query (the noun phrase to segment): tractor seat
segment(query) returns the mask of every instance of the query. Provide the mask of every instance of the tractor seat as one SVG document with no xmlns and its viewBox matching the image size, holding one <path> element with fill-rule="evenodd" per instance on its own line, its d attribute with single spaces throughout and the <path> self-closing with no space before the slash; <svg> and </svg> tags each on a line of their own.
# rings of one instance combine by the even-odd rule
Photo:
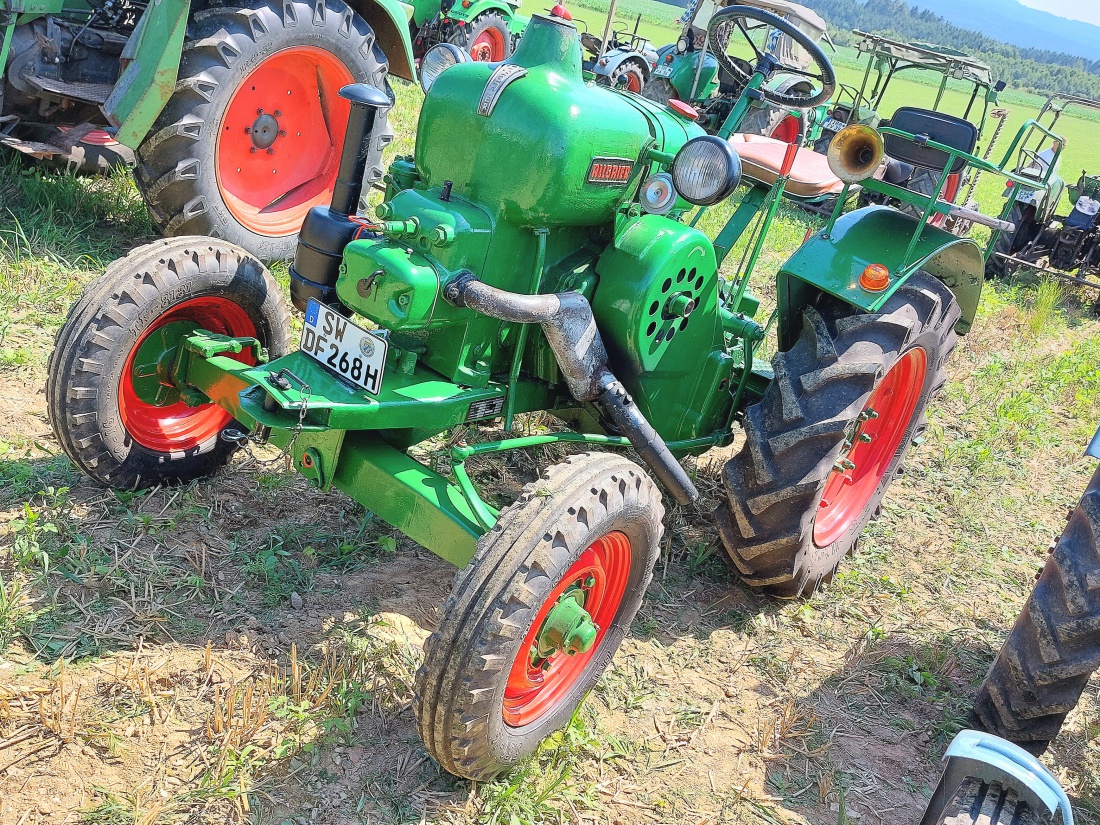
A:
<svg viewBox="0 0 1100 825">
<path fill-rule="evenodd" d="M 964 119 L 931 110 L 908 107 L 902 107 L 897 110 L 889 123 L 891 127 L 918 136 L 924 136 L 936 142 L 970 154 L 974 152 L 978 137 L 977 127 Z M 884 141 L 885 155 L 906 165 L 942 172 L 947 165 L 948 157 L 946 153 L 896 135 L 886 135 Z M 959 174 L 966 166 L 966 158 L 956 157 L 949 174 Z"/>
<path fill-rule="evenodd" d="M 728 139 L 741 158 L 743 173 L 746 177 L 769 186 L 774 184 L 780 173 L 788 146 L 787 142 L 764 136 L 738 133 Z M 840 193 L 844 183 L 834 175 L 828 164 L 826 156 L 807 148 L 798 148 L 785 190 L 786 194 L 802 198 L 816 198 Z"/>
</svg>

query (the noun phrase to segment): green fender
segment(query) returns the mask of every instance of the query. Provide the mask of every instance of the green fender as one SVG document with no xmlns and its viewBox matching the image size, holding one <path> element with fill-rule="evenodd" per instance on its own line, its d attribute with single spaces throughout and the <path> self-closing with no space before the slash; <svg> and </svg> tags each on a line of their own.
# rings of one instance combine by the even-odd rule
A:
<svg viewBox="0 0 1100 825">
<path fill-rule="evenodd" d="M 448 17 L 457 21 L 471 22 L 484 13 L 492 11 L 500 13 L 512 31 L 517 4 L 513 5 L 502 0 L 474 0 L 469 7 L 463 7 L 463 3 L 457 3 L 448 13 Z"/>
<path fill-rule="evenodd" d="M 940 279 L 955 295 L 963 314 L 955 328 L 961 334 L 968 332 L 974 320 L 984 280 L 983 254 L 973 238 L 961 238 L 935 226 L 924 225 L 911 251 L 910 246 L 918 226 L 917 220 L 895 209 L 882 206 L 870 206 L 844 215 L 837 220 L 832 229 L 813 236 L 784 264 L 777 277 L 778 344 L 781 350 L 789 349 L 800 332 L 802 311 L 824 292 L 866 312 L 875 312 L 916 270 L 923 270 Z M 884 264 L 890 271 L 890 286 L 881 292 L 869 292 L 859 285 L 860 274 L 870 264 Z"/>
<path fill-rule="evenodd" d="M 123 50 L 124 71 L 102 108 L 109 122 L 118 128 L 116 140 L 132 148 L 137 148 L 146 136 L 175 89 L 190 8 L 190 0 L 161 0 L 149 5 Z M 390 73 L 412 82 L 416 81 L 406 5 L 398 0 L 348 0 L 350 6 L 367 21 L 374 31 L 379 45 L 388 58 Z"/>
</svg>

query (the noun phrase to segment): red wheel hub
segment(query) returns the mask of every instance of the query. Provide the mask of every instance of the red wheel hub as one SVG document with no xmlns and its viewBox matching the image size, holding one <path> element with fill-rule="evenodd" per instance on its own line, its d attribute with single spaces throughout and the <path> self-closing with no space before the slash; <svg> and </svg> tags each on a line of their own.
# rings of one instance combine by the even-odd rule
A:
<svg viewBox="0 0 1100 825">
<path fill-rule="evenodd" d="M 505 58 L 505 43 L 501 32 L 494 27 L 490 27 L 479 34 L 471 46 L 470 55 L 474 61 L 491 62 L 499 62 Z"/>
<path fill-rule="evenodd" d="M 240 84 L 228 106 L 216 141 L 215 164 L 219 189 L 229 211 L 244 227 L 265 237 L 285 236 L 298 232 L 309 208 L 329 202 L 334 185 L 351 105 L 337 95 L 340 88 L 355 81 L 349 69 L 328 51 L 308 45 L 284 49 L 263 60 Z"/>
<path fill-rule="evenodd" d="M 864 410 L 860 415 L 847 452 L 843 453 L 827 482 L 820 501 L 813 532 L 814 545 L 825 548 L 844 535 L 859 519 L 898 451 L 922 394 L 927 370 L 927 354 L 923 348 L 915 347 L 903 355 L 884 377 L 872 393 Z"/>
<path fill-rule="evenodd" d="M 564 575 L 546 599 L 527 633 L 509 672 L 502 710 L 504 722 L 513 728 L 533 723 L 554 709 L 570 692 L 599 648 L 608 628 L 612 625 L 625 593 L 631 567 L 631 545 L 626 535 L 617 531 L 600 538 L 590 545 Z M 586 651 L 570 655 L 560 649 L 544 658 L 538 655 L 540 637 L 551 611 L 570 588 L 581 588 L 584 592 L 583 606 L 597 627 L 594 644 Z"/>
<path fill-rule="evenodd" d="M 162 453 L 181 452 L 193 449 L 217 436 L 232 420 L 230 413 L 211 402 L 194 408 L 185 404 L 171 379 L 171 369 L 182 336 L 196 329 L 237 337 L 255 337 L 255 327 L 250 317 L 238 304 L 224 297 L 208 296 L 185 301 L 157 318 L 142 334 L 130 352 L 124 365 L 118 396 L 119 413 L 124 427 L 132 439 L 145 448 Z M 255 364 L 250 352 L 231 356 L 246 364 Z"/>
<path fill-rule="evenodd" d="M 636 94 L 640 94 L 642 90 L 642 82 L 634 72 L 627 72 L 620 78 L 619 85 L 620 88 L 624 88 L 628 91 Z"/>
</svg>

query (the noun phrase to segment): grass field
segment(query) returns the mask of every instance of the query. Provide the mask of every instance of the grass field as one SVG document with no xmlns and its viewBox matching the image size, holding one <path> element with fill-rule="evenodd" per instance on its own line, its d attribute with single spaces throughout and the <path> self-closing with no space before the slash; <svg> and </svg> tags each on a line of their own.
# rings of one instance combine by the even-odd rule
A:
<svg viewBox="0 0 1100 825">
<path fill-rule="evenodd" d="M 0 163 L 0 825 L 211 823 L 609 823 L 743 823 L 759 825 L 915 822 L 937 778 L 944 746 L 965 721 L 970 701 L 1095 463 L 1080 456 L 1100 410 L 1100 325 L 1082 295 L 1046 281 L 987 286 L 974 330 L 960 342 L 926 434 L 862 542 L 833 585 L 804 602 L 776 602 L 739 585 L 717 558 L 713 519 L 724 452 L 709 453 L 693 464 L 704 498 L 693 508 L 668 507 L 666 541 L 645 604 L 624 646 L 572 724 L 518 770 L 495 783 L 467 784 L 442 773 L 420 747 L 410 708 L 412 677 L 454 570 L 366 514 L 344 495 L 317 493 L 271 453 L 241 454 L 212 480 L 132 494 L 109 491 L 83 478 L 60 452 L 45 417 L 45 365 L 56 331 L 82 288 L 118 256 L 156 236 L 127 177 L 85 180 L 39 174 L 6 157 Z M 1095 680 L 1044 760 L 1066 786 L 1080 823 L 1100 825 L 1100 685 Z M 474 475 L 493 495 L 508 496 L 563 452 L 547 449 L 478 465 Z M 757 279 L 766 298 L 771 274 L 815 223 L 807 214 L 783 209 Z M 395 119 L 398 153 L 410 150 L 420 94 L 401 85 Z"/>
</svg>

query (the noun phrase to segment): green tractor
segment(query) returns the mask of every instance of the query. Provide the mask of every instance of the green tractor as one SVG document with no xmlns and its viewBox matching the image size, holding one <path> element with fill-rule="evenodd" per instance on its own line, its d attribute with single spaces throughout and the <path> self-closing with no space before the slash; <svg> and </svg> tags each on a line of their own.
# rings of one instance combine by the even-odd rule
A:
<svg viewBox="0 0 1100 825">
<path fill-rule="evenodd" d="M 520 0 L 413 0 L 410 24 L 414 33 L 413 48 L 415 58 L 420 59 L 433 46 L 439 43 L 452 43 L 467 51 L 474 61 L 500 62 L 512 53 L 515 40 L 521 35 L 529 19 L 516 13 L 521 4 Z"/>
<path fill-rule="evenodd" d="M 102 169 L 112 158 L 136 162 L 135 179 L 156 226 L 167 235 L 207 234 L 229 240 L 265 260 L 290 257 L 305 214 L 331 198 L 350 106 L 337 94 L 344 85 L 362 81 L 388 91 L 388 73 L 414 81 L 415 73 L 406 6 L 398 0 L 244 0 L 226 4 L 195 0 L 42 0 L 8 0 L 0 6 L 0 144 L 35 157 L 57 160 L 81 172 Z M 369 153 L 368 183 L 382 178 L 381 151 L 392 135 L 381 128 Z"/>
<path fill-rule="evenodd" d="M 364 167 L 390 98 L 376 86 L 354 85 L 341 90 L 352 111 L 331 206 L 312 209 L 303 225 L 291 274 L 291 294 L 305 321 L 298 349 L 289 340 L 289 311 L 278 284 L 255 257 L 223 239 L 175 237 L 136 249 L 89 285 L 58 334 L 46 384 L 50 420 L 62 448 L 85 474 L 115 488 L 134 489 L 210 476 L 240 447 L 262 442 L 284 449 L 295 468 L 321 489 L 341 489 L 404 535 L 461 568 L 416 678 L 415 714 L 428 752 L 453 774 L 483 781 L 510 767 L 568 722 L 629 631 L 661 549 L 665 496 L 685 508 L 700 498 L 693 475 L 679 460 L 741 440 L 721 474 L 724 500 L 714 513 L 724 558 L 748 584 L 786 598 L 807 595 L 829 580 L 872 518 L 945 382 L 946 360 L 974 317 L 983 283 L 983 256 L 974 242 L 880 205 L 833 217 L 775 273 L 777 308 L 766 322 L 748 285 L 780 198 L 811 199 L 821 193 L 786 191 L 810 150 L 791 145 L 771 163 L 772 183 L 744 179 L 732 142 L 706 132 L 681 110 L 583 81 L 579 32 L 561 11 L 533 17 L 513 56 L 499 64 L 473 62 L 453 44 L 439 44 L 424 59 L 420 80 L 426 91 L 413 154 L 392 163 L 377 222 L 358 215 Z M 588 447 L 551 466 L 513 502 L 485 501 L 466 466 L 480 456 L 552 444 Z M 928 137 L 927 123 L 911 117 L 912 132 L 882 130 L 894 155 L 940 170 L 940 186 L 955 163 L 983 164 L 964 150 Z M 847 188 L 877 168 L 883 148 L 879 133 L 857 126 L 834 140 L 833 167 Z M 479 442 L 478 426 L 536 411 L 551 413 L 571 428 Z M 788 25 L 766 11 L 735 5 L 715 13 L 710 25 Z M 740 187 L 740 204 L 713 240 L 697 228 L 700 216 Z M 746 85 L 767 98 L 766 80 L 784 64 L 764 51 Z M 457 429 L 448 467 L 422 462 L 434 438 Z M 938 199 L 892 187 L 888 191 L 932 214 L 945 208 Z M 746 263 L 729 279 L 719 269 L 740 238 L 747 246 Z M 732 131 L 750 108 L 745 95 L 720 131 Z M 772 332 L 778 347 L 769 361 L 762 351 Z M 833 76 L 824 55 L 817 74 Z"/>
</svg>

